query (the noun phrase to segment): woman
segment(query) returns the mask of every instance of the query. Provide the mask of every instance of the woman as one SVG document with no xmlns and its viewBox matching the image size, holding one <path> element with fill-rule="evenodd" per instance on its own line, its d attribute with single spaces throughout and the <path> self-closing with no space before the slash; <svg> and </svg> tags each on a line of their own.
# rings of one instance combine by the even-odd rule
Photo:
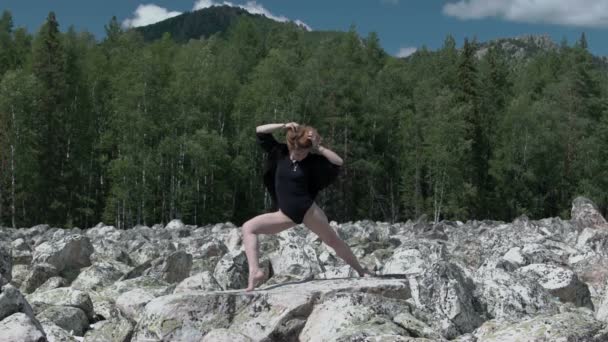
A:
<svg viewBox="0 0 608 342">
<path fill-rule="evenodd" d="M 285 124 L 269 124 L 258 126 L 256 130 L 258 144 L 268 153 L 264 182 L 271 196 L 273 212 L 259 215 L 245 222 L 242 227 L 244 245 L 249 267 L 249 274 L 247 292 L 252 291 L 264 277 L 264 273 L 259 267 L 257 234 L 275 234 L 298 224 L 303 223 L 325 243 L 335 250 L 336 254 L 357 271 L 360 276 L 368 276 L 373 274 L 361 266 L 350 249 L 338 236 L 330 226 L 324 211 L 313 201 L 319 191 L 327 186 L 338 176 L 343 160 L 334 152 L 320 145 L 321 138 L 314 128 L 292 122 Z M 277 143 L 271 132 L 283 128 L 287 130 L 287 144 Z"/>
</svg>

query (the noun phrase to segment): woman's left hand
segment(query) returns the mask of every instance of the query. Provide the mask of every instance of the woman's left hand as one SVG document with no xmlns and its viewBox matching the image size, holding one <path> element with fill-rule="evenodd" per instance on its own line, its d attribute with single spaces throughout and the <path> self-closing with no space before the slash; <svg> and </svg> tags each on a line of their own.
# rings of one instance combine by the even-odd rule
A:
<svg viewBox="0 0 608 342">
<path fill-rule="evenodd" d="M 318 149 L 320 145 L 322 139 L 321 136 L 312 132 L 308 132 L 308 139 L 310 139 L 312 143 L 312 150 L 316 152 Z"/>
</svg>

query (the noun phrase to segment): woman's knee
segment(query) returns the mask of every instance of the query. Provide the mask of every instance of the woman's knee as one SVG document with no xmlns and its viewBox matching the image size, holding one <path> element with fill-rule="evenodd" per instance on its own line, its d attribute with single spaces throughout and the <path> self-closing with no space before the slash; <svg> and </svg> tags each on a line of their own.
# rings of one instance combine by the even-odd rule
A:
<svg viewBox="0 0 608 342">
<path fill-rule="evenodd" d="M 259 215 L 245 222 L 242 227 L 243 233 L 248 234 L 272 234 L 290 227 L 294 224 L 287 216 L 278 210 L 277 212 Z"/>
<path fill-rule="evenodd" d="M 256 230 L 257 226 L 254 220 L 252 219 L 251 219 L 242 224 L 242 232 L 245 234 L 256 234 Z"/>
</svg>

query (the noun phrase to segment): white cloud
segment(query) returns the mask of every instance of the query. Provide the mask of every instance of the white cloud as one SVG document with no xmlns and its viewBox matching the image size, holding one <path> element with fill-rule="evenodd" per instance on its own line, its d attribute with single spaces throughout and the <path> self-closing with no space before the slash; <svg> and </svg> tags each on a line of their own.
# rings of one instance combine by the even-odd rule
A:
<svg viewBox="0 0 608 342">
<path fill-rule="evenodd" d="M 500 17 L 510 21 L 537 23 L 547 23 L 571 26 L 594 27 L 608 27 L 608 0 L 461 0 L 457 2 L 451 2 L 444 5 L 443 14 L 461 19 L 479 19 L 489 17 Z"/>
<path fill-rule="evenodd" d="M 236 5 L 229 1 L 202 0 L 197 0 L 194 4 L 192 10 L 196 11 L 197 10 L 214 6 L 225 6 L 239 7 L 243 9 L 252 14 L 260 14 L 265 16 L 273 20 L 281 22 L 292 21 L 298 25 L 302 26 L 309 31 L 313 30 L 306 23 L 300 20 L 292 20 L 282 15 L 277 15 L 279 16 L 273 14 L 261 4 L 260 4 L 255 1 L 248 1 L 243 5 L 236 4 Z"/>
<path fill-rule="evenodd" d="M 396 55 L 396 57 L 402 58 L 407 57 L 416 52 L 418 48 L 414 47 L 403 47 L 401 48 L 400 48 Z"/>
<path fill-rule="evenodd" d="M 225 1 L 221 2 L 213 0 L 197 0 L 194 5 L 193 10 L 197 10 L 206 8 L 214 6 L 220 6 L 224 5 L 241 8 L 253 14 L 258 14 L 263 15 L 271 19 L 280 22 L 293 21 L 288 18 L 284 16 L 280 15 L 279 16 L 275 15 L 268 10 L 261 4 L 254 1 L 247 1 L 244 5 L 236 4 L 231 3 L 233 2 Z M 295 24 L 302 26 L 309 31 L 311 31 L 311 27 L 302 21 L 300 20 L 293 20 Z"/>
<path fill-rule="evenodd" d="M 206 8 L 211 7 L 215 5 L 218 5 L 212 0 L 197 0 L 194 5 L 193 10 L 197 10 Z"/>
<path fill-rule="evenodd" d="M 143 26 L 148 25 L 173 17 L 181 14 L 181 12 L 173 11 L 169 11 L 165 8 L 158 6 L 154 4 L 144 4 L 138 6 L 134 13 L 134 17 L 125 19 L 122 23 L 122 26 L 126 28 Z"/>
</svg>

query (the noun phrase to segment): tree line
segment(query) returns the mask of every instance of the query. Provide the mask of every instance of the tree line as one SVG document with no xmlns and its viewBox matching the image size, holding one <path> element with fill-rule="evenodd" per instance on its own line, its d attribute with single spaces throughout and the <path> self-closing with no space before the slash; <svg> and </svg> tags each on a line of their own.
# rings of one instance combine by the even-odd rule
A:
<svg viewBox="0 0 608 342">
<path fill-rule="evenodd" d="M 572 199 L 581 194 L 593 199 L 605 214 L 608 203 L 608 126 L 606 69 L 594 61 L 584 35 L 572 45 L 563 41 L 559 48 L 538 51 L 526 58 L 516 58 L 492 44 L 482 53 L 476 40 L 465 39 L 460 49 L 450 35 L 436 52 L 423 48 L 407 58 L 393 58 L 382 49 L 376 33 L 361 38 L 353 28 L 341 34 L 329 34 L 323 39 L 292 24 L 262 30 L 252 18 L 242 17 L 224 33 L 181 43 L 167 35 L 148 43 L 137 30 L 122 30 L 115 17 L 105 26 L 106 36 L 99 41 L 91 34 L 69 28 L 63 33 L 52 11 L 36 34 L 14 27 L 11 13 L 5 10 L 0 19 L 0 226 L 23 227 L 41 223 L 67 227 L 90 227 L 101 221 L 122 228 L 179 219 L 194 225 L 230 221 L 238 225 L 268 208 L 270 202 L 262 181 L 264 154 L 255 142 L 255 127 L 263 123 L 296 121 L 317 127 L 326 145 L 345 159 L 341 178 L 316 198 L 330 219 L 340 222 L 360 220 L 403 221 L 426 215 L 432 220 L 511 219 L 523 214 L 536 218 L 555 216 L 568 217 Z"/>
</svg>

